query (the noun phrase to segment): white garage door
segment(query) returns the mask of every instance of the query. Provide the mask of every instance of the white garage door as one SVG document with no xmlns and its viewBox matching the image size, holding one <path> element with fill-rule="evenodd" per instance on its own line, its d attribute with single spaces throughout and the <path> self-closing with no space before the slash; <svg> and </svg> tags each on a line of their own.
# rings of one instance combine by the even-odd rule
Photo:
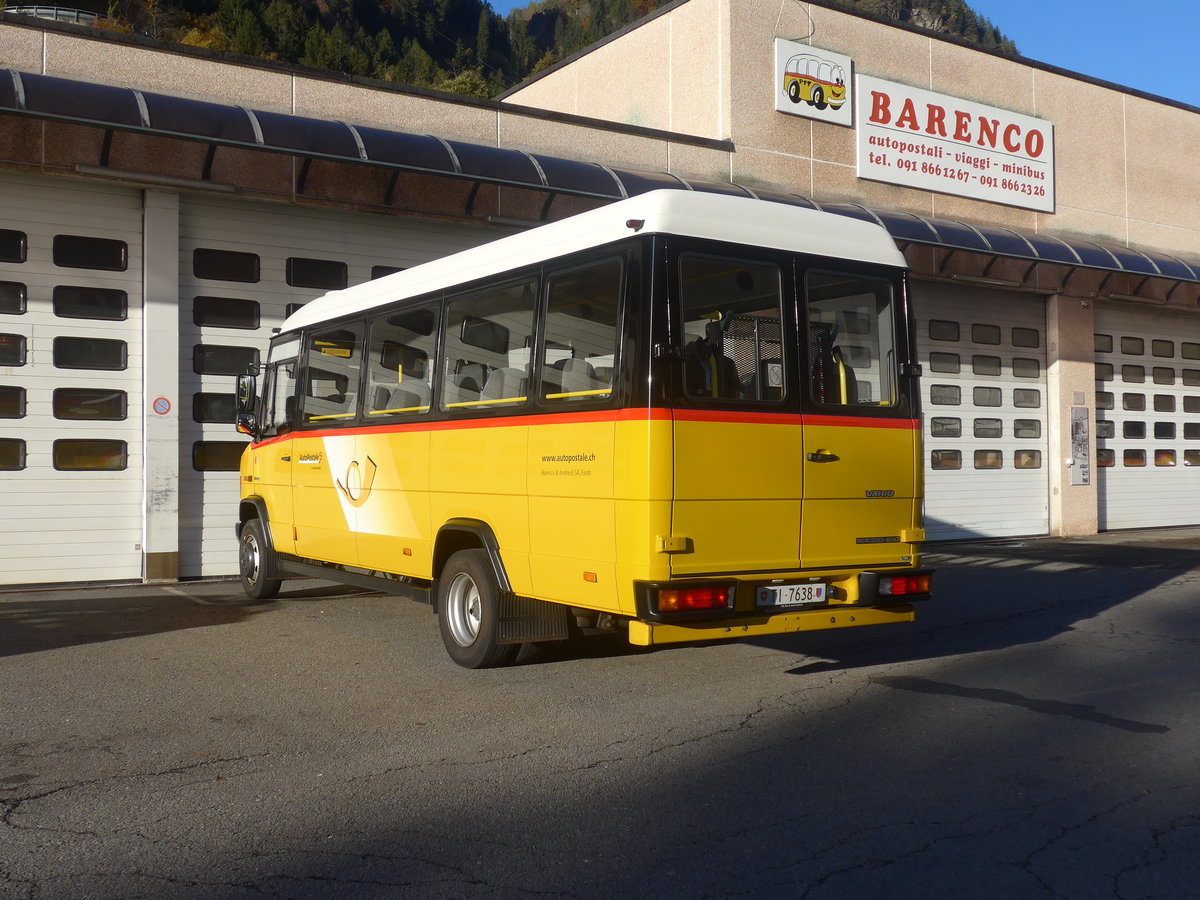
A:
<svg viewBox="0 0 1200 900">
<path fill-rule="evenodd" d="M 1048 531 L 1048 474 L 1045 351 L 1045 303 L 1040 297 L 997 291 L 918 283 L 914 288 L 918 352 L 924 368 L 922 383 L 925 471 L 925 522 L 929 540 L 1041 534 Z"/>
<path fill-rule="evenodd" d="M 227 200 L 222 198 L 185 198 L 181 204 L 180 290 L 181 392 L 184 410 L 181 416 L 180 571 L 183 577 L 229 575 L 237 572 L 236 543 L 232 534 L 238 503 L 237 461 L 246 440 L 233 430 L 235 375 L 265 355 L 270 334 L 293 309 L 331 289 L 357 284 L 399 268 L 415 265 L 502 236 L 499 230 Z"/>
<path fill-rule="evenodd" d="M 1110 529 L 1200 524 L 1200 317 L 1155 309 L 1113 304 L 1096 308 L 1097 411 L 1096 434 L 1100 529 Z"/>
<path fill-rule="evenodd" d="M 72 181 L 0 174 L 0 490 L 5 504 L 0 523 L 0 585 L 140 579 L 143 518 L 141 422 L 142 218 L 141 193 Z"/>
</svg>

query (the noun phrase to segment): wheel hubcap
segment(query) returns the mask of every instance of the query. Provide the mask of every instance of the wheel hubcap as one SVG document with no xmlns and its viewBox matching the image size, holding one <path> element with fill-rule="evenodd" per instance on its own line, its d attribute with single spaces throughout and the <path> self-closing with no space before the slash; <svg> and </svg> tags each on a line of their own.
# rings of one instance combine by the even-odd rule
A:
<svg viewBox="0 0 1200 900">
<path fill-rule="evenodd" d="M 470 646 L 476 639 L 479 633 L 481 618 L 481 602 L 478 587 L 469 575 L 461 573 L 454 577 L 449 587 L 446 612 L 448 627 L 453 638 L 462 647 Z"/>
<path fill-rule="evenodd" d="M 256 583 L 258 579 L 260 567 L 260 554 L 257 541 L 251 536 L 244 539 L 241 545 L 240 562 L 240 567 L 246 581 L 251 584 Z"/>
</svg>

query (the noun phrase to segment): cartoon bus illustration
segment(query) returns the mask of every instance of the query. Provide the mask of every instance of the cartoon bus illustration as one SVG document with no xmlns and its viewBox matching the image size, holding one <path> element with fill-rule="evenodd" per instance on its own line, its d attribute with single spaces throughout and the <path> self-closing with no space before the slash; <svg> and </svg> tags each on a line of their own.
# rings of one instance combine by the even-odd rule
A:
<svg viewBox="0 0 1200 900">
<path fill-rule="evenodd" d="M 846 79 L 843 67 L 811 54 L 796 54 L 789 59 L 785 68 L 783 88 L 793 103 L 806 102 L 819 110 L 830 108 L 838 110 L 846 102 Z"/>
</svg>

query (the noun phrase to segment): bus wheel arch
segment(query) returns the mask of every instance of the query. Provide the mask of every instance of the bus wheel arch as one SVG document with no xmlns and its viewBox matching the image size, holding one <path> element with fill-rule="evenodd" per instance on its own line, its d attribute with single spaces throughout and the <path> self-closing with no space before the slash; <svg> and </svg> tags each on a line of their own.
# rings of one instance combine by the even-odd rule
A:
<svg viewBox="0 0 1200 900">
<path fill-rule="evenodd" d="M 270 577 L 277 572 L 277 565 L 264 520 L 257 516 L 242 520 L 239 533 L 239 577 L 244 592 L 251 600 L 262 601 L 272 599 L 279 593 L 282 582 L 278 577 Z"/>
<path fill-rule="evenodd" d="M 519 644 L 499 644 L 499 600 L 501 588 L 487 550 L 481 547 L 455 550 L 447 559 L 437 581 L 436 607 L 441 635 L 448 654 L 458 665 L 472 669 L 506 666 L 513 662 L 521 648 Z"/>
</svg>

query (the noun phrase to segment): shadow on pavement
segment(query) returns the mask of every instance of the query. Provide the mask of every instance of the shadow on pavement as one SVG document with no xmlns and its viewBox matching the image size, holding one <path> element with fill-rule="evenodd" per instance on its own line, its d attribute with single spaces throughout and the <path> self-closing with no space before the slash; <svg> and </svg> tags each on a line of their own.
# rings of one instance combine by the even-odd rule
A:
<svg viewBox="0 0 1200 900">
<path fill-rule="evenodd" d="M 137 585 L 87 589 L 16 592 L 0 595 L 0 658 L 9 656 L 181 630 L 237 623 L 271 610 L 275 603 L 248 603 L 237 583 L 199 582 L 168 585 Z M 286 584 L 279 601 L 308 601 L 365 592 L 359 589 L 304 581 L 289 590 Z"/>
</svg>

